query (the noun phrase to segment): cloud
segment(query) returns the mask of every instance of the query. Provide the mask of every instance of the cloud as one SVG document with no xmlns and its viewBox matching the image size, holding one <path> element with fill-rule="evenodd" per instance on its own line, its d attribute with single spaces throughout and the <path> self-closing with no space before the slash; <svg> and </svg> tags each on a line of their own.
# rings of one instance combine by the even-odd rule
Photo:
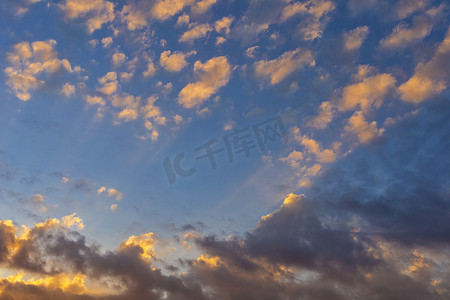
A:
<svg viewBox="0 0 450 300">
<path fill-rule="evenodd" d="M 31 96 L 30 92 L 39 89 L 45 85 L 45 81 L 39 78 L 40 75 L 52 75 L 60 71 L 73 72 L 70 62 L 66 59 L 58 59 L 58 54 L 54 47 L 57 41 L 51 40 L 46 41 L 37 41 L 32 43 L 22 42 L 14 45 L 12 51 L 7 53 L 7 59 L 11 66 L 4 69 L 5 74 L 7 78 L 6 84 L 10 87 L 12 91 L 20 100 L 25 101 L 29 100 Z"/>
<path fill-rule="evenodd" d="M 44 222 L 37 224 L 33 228 L 21 227 L 16 227 L 12 221 L 0 221 L 0 262 L 3 268 L 20 269 L 21 273 L 0 280 L 0 297 L 6 299 L 14 298 L 19 299 L 85 299 L 89 300 L 98 299 L 134 299 L 138 300 L 149 299 L 163 299 L 162 294 L 185 299 L 205 299 L 199 286 L 184 284 L 180 278 L 163 275 L 160 270 L 152 266 L 153 248 L 157 241 L 157 237 L 152 233 L 148 233 L 138 236 L 132 236 L 121 244 L 117 250 L 104 252 L 100 250 L 98 245 L 86 245 L 86 238 L 76 231 L 71 231 L 59 219 L 49 219 Z M 81 224 L 77 221 L 72 222 L 76 217 L 72 215 L 67 217 L 68 223 L 73 223 L 77 228 Z M 33 278 L 26 280 L 22 278 L 31 274 Z"/>
<path fill-rule="evenodd" d="M 357 135 L 359 142 L 366 143 L 370 141 L 374 138 L 382 135 L 384 129 L 377 129 L 377 123 L 374 121 L 369 124 L 365 119 L 364 115 L 362 111 L 357 111 L 352 115 L 348 121 L 348 123 L 345 127 L 345 131 L 352 133 Z"/>
<path fill-rule="evenodd" d="M 305 135 L 301 135 L 299 130 L 298 128 L 294 128 L 293 130 L 294 138 L 298 143 L 304 146 L 306 151 L 311 154 L 313 154 L 316 158 L 318 162 L 327 163 L 334 162 L 336 158 L 336 155 L 333 150 L 329 149 L 326 149 L 322 150 L 322 149 L 318 142 L 313 139 L 308 137 Z"/>
<path fill-rule="evenodd" d="M 136 110 L 128 108 L 125 108 L 125 109 L 120 112 L 119 111 L 118 118 L 125 121 L 126 122 L 132 121 L 137 119 L 138 117 L 138 113 Z"/>
<path fill-rule="evenodd" d="M 44 197 L 40 194 L 34 194 L 29 200 L 31 204 L 39 209 L 41 213 L 45 213 L 48 209 L 44 202 Z"/>
<path fill-rule="evenodd" d="M 221 239 L 214 236 L 196 237 L 196 243 L 203 251 L 193 265 L 194 273 L 201 283 L 213 290 L 216 297 L 249 298 L 262 299 L 266 297 L 280 298 L 301 297 L 308 299 L 348 299 L 355 296 L 370 295 L 370 299 L 382 298 L 437 299 L 447 296 L 450 286 L 432 278 L 449 278 L 448 261 L 449 253 L 441 250 L 448 245 L 450 203 L 447 194 L 450 172 L 446 151 L 449 125 L 445 120 L 449 118 L 448 101 L 443 99 L 438 103 L 428 106 L 422 112 L 410 116 L 391 127 L 385 134 L 385 145 L 369 144 L 355 150 L 317 178 L 307 196 L 293 193 L 288 194 L 278 209 L 261 218 L 259 223 L 245 234 Z"/>
<path fill-rule="evenodd" d="M 86 95 L 85 99 L 86 101 L 90 106 L 95 105 L 99 105 L 101 107 L 105 106 L 106 104 L 103 98 L 99 96 L 94 96 Z"/>
<path fill-rule="evenodd" d="M 274 85 L 279 83 L 291 74 L 307 65 L 314 66 L 315 64 L 312 53 L 309 51 L 298 48 L 292 51 L 288 51 L 284 53 L 279 57 L 275 59 L 267 61 L 263 61 L 263 60 L 255 62 L 254 67 L 256 76 L 269 80 L 271 85 Z"/>
<path fill-rule="evenodd" d="M 185 14 L 179 16 L 176 23 L 178 27 L 179 26 L 189 24 L 190 19 L 189 15 Z"/>
<path fill-rule="evenodd" d="M 250 58 L 255 58 L 255 51 L 260 47 L 258 46 L 252 46 L 254 47 L 249 47 L 246 51 L 246 55 Z"/>
<path fill-rule="evenodd" d="M 67 83 L 62 87 L 61 92 L 61 93 L 67 97 L 69 97 L 75 93 L 75 86 L 71 84 Z"/>
<path fill-rule="evenodd" d="M 102 39 L 101 42 L 104 48 L 107 48 L 111 46 L 113 42 L 113 38 L 111 37 L 106 37 Z"/>
<path fill-rule="evenodd" d="M 215 23 L 214 27 L 217 33 L 222 33 L 222 32 L 227 35 L 230 33 L 230 27 L 233 21 L 234 21 L 234 17 L 223 17 L 223 18 L 215 22 Z"/>
<path fill-rule="evenodd" d="M 156 19 L 164 21 L 178 13 L 185 7 L 191 5 L 195 3 L 194 0 L 158 0 L 152 9 L 152 14 Z"/>
<path fill-rule="evenodd" d="M 194 65 L 194 74 L 199 78 L 198 82 L 190 83 L 181 90 L 178 96 L 178 103 L 187 108 L 192 108 L 200 105 L 218 91 L 222 87 L 228 83 L 231 73 L 231 68 L 226 57 L 222 56 L 218 57 L 215 57 L 203 63 L 198 60 Z"/>
<path fill-rule="evenodd" d="M 156 69 L 151 58 L 147 57 L 147 70 L 143 72 L 143 75 L 145 78 L 153 76 L 156 72 Z"/>
<path fill-rule="evenodd" d="M 115 52 L 112 57 L 112 61 L 114 66 L 116 67 L 121 65 L 122 64 L 127 60 L 127 56 L 123 53 L 119 52 Z"/>
<path fill-rule="evenodd" d="M 347 51 L 354 51 L 359 49 L 369 33 L 369 28 L 366 26 L 360 26 L 344 34 L 344 49 Z"/>
<path fill-rule="evenodd" d="M 121 20 L 126 23 L 129 30 L 133 30 L 140 29 L 149 25 L 153 21 L 166 21 L 183 11 L 185 8 L 190 7 L 193 14 L 201 14 L 207 11 L 217 0 L 202 0 L 198 1 L 194 0 L 156 0 L 154 1 L 130 1 L 125 5 L 123 7 L 120 13 Z M 178 17 L 177 25 L 188 24 L 190 19 L 188 14 L 186 13 Z"/>
<path fill-rule="evenodd" d="M 191 7 L 191 11 L 196 14 L 201 14 L 205 12 L 213 5 L 218 1 L 216 0 L 202 0 L 198 1 Z"/>
<path fill-rule="evenodd" d="M 319 114 L 311 119 L 308 123 L 308 126 L 319 129 L 323 129 L 327 127 L 327 126 L 333 119 L 334 106 L 330 103 L 330 102 L 326 101 L 320 105 L 319 110 Z"/>
<path fill-rule="evenodd" d="M 116 72 L 108 72 L 106 75 L 98 79 L 98 81 L 102 86 L 97 90 L 99 91 L 103 93 L 103 94 L 110 95 L 114 94 L 117 90 L 118 87 L 117 74 Z"/>
<path fill-rule="evenodd" d="M 416 67 L 414 75 L 406 82 L 401 85 L 398 89 L 402 100 L 406 102 L 409 102 L 417 104 L 431 98 L 432 97 L 439 94 L 448 87 L 449 83 L 450 69 L 450 28 L 444 39 L 437 49 L 431 60 L 425 63 L 419 63 Z"/>
<path fill-rule="evenodd" d="M 140 5 L 146 5 L 143 7 L 138 7 L 133 1 L 131 5 L 124 5 L 120 12 L 120 16 L 122 21 L 127 24 L 127 28 L 132 31 L 135 30 L 140 29 L 148 25 L 147 19 L 150 14 L 149 12 L 150 8 L 146 7 L 150 4 L 141 2 Z"/>
<path fill-rule="evenodd" d="M 284 157 L 280 158 L 280 161 L 287 163 L 291 166 L 297 168 L 300 166 L 299 162 L 303 160 L 303 153 L 295 150 L 294 150 L 286 157 Z"/>
<path fill-rule="evenodd" d="M 62 225 L 68 228 L 72 227 L 76 227 L 80 230 L 81 230 L 85 227 L 81 218 L 74 216 L 77 214 L 75 213 L 71 214 L 73 215 L 69 215 L 62 218 L 61 221 Z"/>
<path fill-rule="evenodd" d="M 3 5 L 2 9 L 5 11 L 9 12 L 16 16 L 21 17 L 29 11 L 30 7 L 32 4 L 41 2 L 43 0 L 4 0 L 2 4 Z"/>
<path fill-rule="evenodd" d="M 113 212 L 117 211 L 119 207 L 118 206 L 117 204 L 112 204 L 110 208 L 112 212 Z"/>
<path fill-rule="evenodd" d="M 208 24 L 200 24 L 196 25 L 191 29 L 187 31 L 180 37 L 179 42 L 192 42 L 196 39 L 198 39 L 206 36 L 209 32 L 213 30 L 213 28 Z"/>
<path fill-rule="evenodd" d="M 117 190 L 113 188 L 108 188 L 104 186 L 101 186 L 97 191 L 97 192 L 99 195 L 105 193 L 110 197 L 114 198 L 118 201 L 122 200 L 123 196 L 123 193 L 122 193 Z"/>
<path fill-rule="evenodd" d="M 337 108 L 342 111 L 347 111 L 352 109 L 359 108 L 364 112 L 366 112 L 373 108 L 377 108 L 380 107 L 388 93 L 395 88 L 396 80 L 391 74 L 384 73 L 362 79 L 360 82 L 346 86 L 343 91 L 343 95 Z"/>
<path fill-rule="evenodd" d="M 412 26 L 409 26 L 405 23 L 401 23 L 396 26 L 391 34 L 380 42 L 381 46 L 386 49 L 393 49 L 404 48 L 410 45 L 418 42 L 422 40 L 430 34 L 433 28 L 434 23 L 441 18 L 443 10 L 445 9 L 444 5 L 440 5 L 442 6 L 432 8 L 420 15 L 413 18 L 413 22 Z"/>
<path fill-rule="evenodd" d="M 86 236 L 69 229 L 59 219 L 49 219 L 30 228 L 18 226 L 11 221 L 0 221 L 0 262 L 3 269 L 20 271 L 36 278 L 32 280 L 19 276 L 6 278 L 0 281 L 0 297 L 26 299 L 152 299 L 296 299 L 300 297 L 311 300 L 364 298 L 373 299 L 446 299 L 449 289 L 448 250 L 450 229 L 448 189 L 450 177 L 450 161 L 447 154 L 450 111 L 447 99 L 443 98 L 424 105 L 418 113 L 409 115 L 386 129 L 382 143 L 370 142 L 354 150 L 331 166 L 312 182 L 307 195 L 288 193 L 282 198 L 273 199 L 279 203 L 246 233 L 221 237 L 191 232 L 179 239 L 180 243 L 189 240 L 194 242 L 196 257 L 177 260 L 183 272 L 175 271 L 169 276 L 154 263 L 165 261 L 158 254 L 158 244 L 165 243 L 153 231 L 128 237 L 114 250 L 103 250 L 98 244 L 88 245 Z M 92 286 L 103 286 L 101 293 L 91 290 Z M 44 284 L 45 279 L 51 279 L 61 284 Z M 291 156 L 300 159 L 297 153 Z"/>
<path fill-rule="evenodd" d="M 398 16 L 399 17 L 403 19 L 409 16 L 418 11 L 422 10 L 427 7 L 430 3 L 430 1 L 428 0 L 399 0 L 396 6 L 396 12 Z"/>
<path fill-rule="evenodd" d="M 190 53 L 186 54 L 183 53 L 178 51 L 173 53 L 169 50 L 166 51 L 162 52 L 160 58 L 160 65 L 166 70 L 172 72 L 177 72 L 181 71 L 184 67 L 186 67 L 188 63 L 187 64 L 186 58 L 190 55 L 197 53 L 194 51 Z"/>
<path fill-rule="evenodd" d="M 328 22 L 328 15 L 335 9 L 335 5 L 332 1 L 322 0 L 311 0 L 304 2 L 295 2 L 291 3 L 284 7 L 280 19 L 282 23 L 298 14 L 302 15 L 304 20 L 299 24 L 299 30 L 303 35 L 305 40 L 313 40 L 321 37 L 324 29 Z"/>
<path fill-rule="evenodd" d="M 114 20 L 115 16 L 114 9 L 114 5 L 112 2 L 100 0 L 65 0 L 64 2 L 58 5 L 64 12 L 67 19 L 69 21 L 82 18 L 84 19 L 89 33 L 91 33 L 100 28 L 105 24 Z"/>
<path fill-rule="evenodd" d="M 216 44 L 217 46 L 225 43 L 226 41 L 227 40 L 223 37 L 219 36 L 220 37 L 217 37 L 215 45 Z"/>
</svg>

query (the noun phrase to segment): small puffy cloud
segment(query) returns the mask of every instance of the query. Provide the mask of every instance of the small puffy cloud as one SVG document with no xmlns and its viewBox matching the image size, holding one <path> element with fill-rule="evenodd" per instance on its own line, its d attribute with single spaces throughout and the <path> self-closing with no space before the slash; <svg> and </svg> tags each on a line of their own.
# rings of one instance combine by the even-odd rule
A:
<svg viewBox="0 0 450 300">
<path fill-rule="evenodd" d="M 142 109 L 142 111 L 144 118 L 149 119 L 155 119 L 161 116 L 161 112 L 159 108 L 155 105 L 155 101 L 159 99 L 158 98 L 156 95 L 154 95 L 149 97 L 148 96 L 147 103 Z"/>
<path fill-rule="evenodd" d="M 422 14 L 413 18 L 412 26 L 408 26 L 407 24 L 402 22 L 396 26 L 391 34 L 380 42 L 381 46 L 386 49 L 393 49 L 404 48 L 414 43 L 421 41 L 431 33 L 433 26 L 436 21 L 441 18 L 444 5 L 430 9 Z"/>
<path fill-rule="evenodd" d="M 162 88 L 162 94 L 167 96 L 172 90 L 173 88 L 173 84 L 170 82 L 166 84 L 163 84 L 161 81 L 157 83 L 156 86 Z"/>
<path fill-rule="evenodd" d="M 68 97 L 75 93 L 75 86 L 71 84 L 67 83 L 65 84 L 64 85 L 61 90 L 61 93 L 67 97 Z"/>
<path fill-rule="evenodd" d="M 37 3 L 43 1 L 41 0 L 3 0 L 2 3 L 2 10 L 3 10 L 10 13 L 14 15 L 14 16 L 21 17 L 26 13 L 29 11 L 29 6 L 32 4 Z"/>
<path fill-rule="evenodd" d="M 191 29 L 186 32 L 180 37 L 179 42 L 191 42 L 195 40 L 206 36 L 209 32 L 213 30 L 213 28 L 208 24 L 200 24 L 195 26 Z"/>
<path fill-rule="evenodd" d="M 40 194 L 34 194 L 29 200 L 30 203 L 35 207 L 39 208 L 39 209 L 41 213 L 45 213 L 48 209 L 45 203 L 44 202 L 44 197 Z"/>
<path fill-rule="evenodd" d="M 185 14 L 181 15 L 180 15 L 177 20 L 177 23 L 176 23 L 178 26 L 183 25 L 189 24 L 190 19 L 189 15 Z"/>
<path fill-rule="evenodd" d="M 90 106 L 97 105 L 101 107 L 105 106 L 106 104 L 103 98 L 99 96 L 94 96 L 86 95 L 85 99 L 86 101 Z"/>
<path fill-rule="evenodd" d="M 319 114 L 311 119 L 308 123 L 308 126 L 319 129 L 323 129 L 332 121 L 334 108 L 332 104 L 330 102 L 326 101 L 321 104 L 319 110 Z"/>
<path fill-rule="evenodd" d="M 23 101 L 28 101 L 31 97 L 30 91 L 38 89 L 45 85 L 45 81 L 39 78 L 39 75 L 51 75 L 61 70 L 64 70 L 71 73 L 73 71 L 69 61 L 65 59 L 58 59 L 58 54 L 54 47 L 57 41 L 51 40 L 46 41 L 37 41 L 32 43 L 22 42 L 14 45 L 12 51 L 7 53 L 7 59 L 10 64 L 4 71 L 7 78 L 6 84 L 11 88 L 16 97 Z"/>
<path fill-rule="evenodd" d="M 336 158 L 336 155 L 333 150 L 329 149 L 322 150 L 318 142 L 313 139 L 308 137 L 305 135 L 301 135 L 298 129 L 299 128 L 294 128 L 294 132 L 296 133 L 294 136 L 295 140 L 299 143 L 305 147 L 306 152 L 313 154 L 319 162 L 326 163 L 334 162 Z"/>
<path fill-rule="evenodd" d="M 391 74 L 384 73 L 365 78 L 360 82 L 348 86 L 344 88 L 342 98 L 337 108 L 342 111 L 347 111 L 359 107 L 362 111 L 367 112 L 373 107 L 380 107 L 389 91 L 395 88 L 396 80 Z"/>
<path fill-rule="evenodd" d="M 249 47 L 246 51 L 246 55 L 250 58 L 255 58 L 255 51 L 260 47 L 258 46 L 252 46 L 254 47 Z"/>
<path fill-rule="evenodd" d="M 146 13 L 144 12 L 145 10 L 140 9 L 132 5 L 124 5 L 120 13 L 120 16 L 123 22 L 127 24 L 127 28 L 130 30 L 134 30 L 143 28 L 143 27 L 147 26 L 147 19 L 148 17 Z"/>
<path fill-rule="evenodd" d="M 123 195 L 122 193 L 117 190 L 113 188 L 109 188 L 107 191 L 109 197 L 113 197 L 117 200 L 120 201 L 122 199 Z"/>
<path fill-rule="evenodd" d="M 116 115 L 119 121 L 129 122 L 135 120 L 139 117 L 139 113 L 138 113 L 141 100 L 141 97 L 136 97 L 132 95 L 125 93 L 120 94 L 116 94 L 112 96 L 112 100 L 111 102 L 114 107 L 121 108 L 121 111 Z"/>
<path fill-rule="evenodd" d="M 173 119 L 175 123 L 175 124 L 179 125 L 183 120 L 183 117 L 177 114 L 177 115 L 174 116 Z"/>
<path fill-rule="evenodd" d="M 301 165 L 299 164 L 303 159 L 303 153 L 299 151 L 294 150 L 286 157 L 279 158 L 281 159 L 279 160 L 288 164 L 293 167 L 297 168 Z"/>
<path fill-rule="evenodd" d="M 120 112 L 119 111 L 118 118 L 121 120 L 128 122 L 135 120 L 138 118 L 138 113 L 136 110 L 128 108 L 125 108 L 125 109 Z"/>
<path fill-rule="evenodd" d="M 366 38 L 369 33 L 369 28 L 366 26 L 362 26 L 354 29 L 344 34 L 344 49 L 347 51 L 351 51 L 358 50 L 361 46 L 363 42 Z"/>
<path fill-rule="evenodd" d="M 98 79 L 98 82 L 103 86 L 97 90 L 107 95 L 110 95 L 116 92 L 118 87 L 117 74 L 116 72 L 108 72 L 106 75 Z"/>
<path fill-rule="evenodd" d="M 347 125 L 345 127 L 345 131 L 357 135 L 359 142 L 366 143 L 370 141 L 377 136 L 381 136 L 385 129 L 377 129 L 377 123 L 374 121 L 369 124 L 365 119 L 364 115 L 362 111 L 356 111 L 353 115 L 349 120 Z"/>
<path fill-rule="evenodd" d="M 99 44 L 99 41 L 95 39 L 93 39 L 88 42 L 91 47 L 94 48 Z"/>
<path fill-rule="evenodd" d="M 134 75 L 134 73 L 132 72 L 121 72 L 119 75 L 121 81 L 129 81 Z"/>
<path fill-rule="evenodd" d="M 191 7 L 191 11 L 196 14 L 201 14 L 205 12 L 213 5 L 218 1 L 216 0 L 202 0 L 198 1 Z"/>
<path fill-rule="evenodd" d="M 432 25 L 426 22 L 416 22 L 412 27 L 408 27 L 404 22 L 396 26 L 391 34 L 385 39 L 381 40 L 381 45 L 385 48 L 398 48 L 405 47 L 414 42 L 419 41 L 426 37 L 426 36 L 430 34 L 432 27 Z"/>
<path fill-rule="evenodd" d="M 160 65 L 166 70 L 172 72 L 176 72 L 181 71 L 185 66 L 186 68 L 187 64 L 186 57 L 192 54 L 195 54 L 195 51 L 188 54 L 185 54 L 181 52 L 177 51 L 172 53 L 170 50 L 168 50 L 161 53 L 160 60 Z"/>
<path fill-rule="evenodd" d="M 113 188 L 108 188 L 104 186 L 101 186 L 97 191 L 97 192 L 99 195 L 105 193 L 105 191 L 108 196 L 108 197 L 112 197 L 119 201 L 122 199 L 123 195 L 123 193 L 122 193 L 117 190 Z"/>
<path fill-rule="evenodd" d="M 313 56 L 311 52 L 306 50 L 302 50 L 301 48 L 296 48 L 298 49 L 292 51 L 288 51 L 284 53 L 279 57 L 275 59 L 268 61 L 258 61 L 254 64 L 255 72 L 256 76 L 266 79 L 270 82 L 271 86 L 279 83 L 291 74 L 307 65 L 313 66 L 315 63 Z"/>
<path fill-rule="evenodd" d="M 105 24 L 113 21 L 115 17 L 114 10 L 114 5 L 112 2 L 101 0 L 65 0 L 64 2 L 58 5 L 64 12 L 67 20 L 70 21 L 81 18 L 85 19 L 86 25 L 89 33 L 101 28 Z"/>
<path fill-rule="evenodd" d="M 123 53 L 119 52 L 115 52 L 112 57 L 112 61 L 114 66 L 119 66 L 127 60 L 127 56 Z"/>
<path fill-rule="evenodd" d="M 139 236 L 132 236 L 128 238 L 128 240 L 121 244 L 121 249 L 125 249 L 129 247 L 137 247 L 143 250 L 140 253 L 141 257 L 148 261 L 152 259 L 154 257 L 155 247 L 155 246 L 157 242 L 157 237 L 154 233 L 150 232 Z"/>
<path fill-rule="evenodd" d="M 113 38 L 111 37 L 106 37 L 102 39 L 101 42 L 104 48 L 107 48 L 111 46 L 113 42 Z"/>
<path fill-rule="evenodd" d="M 374 71 L 376 71 L 374 67 L 369 65 L 359 65 L 358 68 L 358 72 L 355 74 L 354 74 L 353 78 L 356 82 L 361 81 L 366 78 L 377 73 Z"/>
<path fill-rule="evenodd" d="M 295 2 L 291 3 L 284 7 L 280 18 L 281 22 L 283 22 L 297 15 L 301 15 L 303 20 L 300 24 L 299 30 L 303 35 L 305 40 L 313 40 L 321 37 L 324 29 L 328 22 L 329 17 L 327 16 L 335 9 L 335 5 L 332 1 L 324 0 L 311 0 L 303 2 Z"/>
<path fill-rule="evenodd" d="M 117 211 L 119 207 L 118 206 L 117 204 L 112 204 L 110 207 L 111 211 L 113 212 Z"/>
<path fill-rule="evenodd" d="M 419 63 L 416 67 L 414 75 L 406 82 L 401 85 L 398 89 L 402 100 L 406 102 L 419 103 L 439 94 L 449 86 L 450 82 L 450 29 L 449 29 L 443 42 L 438 46 L 437 50 L 431 60 L 426 63 Z"/>
<path fill-rule="evenodd" d="M 147 70 L 143 72 L 143 76 L 147 78 L 152 76 L 156 73 L 156 69 L 151 58 L 147 57 Z"/>
<path fill-rule="evenodd" d="M 223 37 L 219 36 L 218 38 L 217 36 L 216 43 L 214 44 L 219 45 L 224 44 L 226 41 L 227 40 Z"/>
<path fill-rule="evenodd" d="M 30 198 L 30 200 L 31 202 L 37 204 L 43 204 L 44 202 L 44 197 L 40 194 L 36 194 L 34 195 Z"/>
<path fill-rule="evenodd" d="M 157 18 L 156 19 L 164 21 L 178 13 L 185 7 L 193 4 L 196 2 L 193 0 L 158 0 L 154 6 L 153 7 L 151 12 L 153 17 Z"/>
<path fill-rule="evenodd" d="M 155 130 L 153 130 L 150 136 L 151 140 L 153 141 L 157 141 L 159 137 L 159 133 Z"/>
<path fill-rule="evenodd" d="M 227 35 L 230 33 L 230 27 L 235 18 L 231 17 L 223 17 L 223 18 L 215 22 L 215 23 L 214 27 L 217 33 L 223 33 Z"/>
<path fill-rule="evenodd" d="M 199 81 L 192 83 L 190 83 L 181 90 L 178 96 L 178 103 L 187 108 L 192 108 L 200 105 L 214 94 L 222 87 L 228 83 L 231 73 L 231 67 L 228 62 L 226 57 L 222 56 L 218 57 L 215 57 L 204 63 L 197 61 L 194 65 L 194 74 L 199 77 Z"/>
<path fill-rule="evenodd" d="M 397 3 L 396 8 L 396 12 L 398 16 L 402 19 L 403 19 L 418 11 L 422 10 L 428 6 L 430 2 L 429 0 L 401 0 Z"/>
<path fill-rule="evenodd" d="M 83 221 L 81 218 L 74 216 L 77 214 L 75 213 L 74 213 L 71 215 L 66 216 L 61 219 L 62 223 L 62 225 L 68 228 L 72 227 L 76 227 L 80 230 L 82 230 L 84 227 Z"/>
</svg>

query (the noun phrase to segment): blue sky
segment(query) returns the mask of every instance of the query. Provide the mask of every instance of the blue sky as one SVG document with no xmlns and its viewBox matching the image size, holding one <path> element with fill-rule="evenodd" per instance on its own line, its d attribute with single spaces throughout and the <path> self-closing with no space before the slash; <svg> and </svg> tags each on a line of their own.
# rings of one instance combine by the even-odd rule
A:
<svg viewBox="0 0 450 300">
<path fill-rule="evenodd" d="M 448 156 L 450 60 L 449 6 L 445 1 L 417 0 L 384 1 L 280 0 L 154 0 L 150 1 L 76 0 L 4 0 L 0 5 L 0 69 L 0 221 L 0 268 L 4 278 L 0 286 L 0 296 L 27 299 L 33 295 L 23 287 L 34 286 L 44 299 L 174 299 L 351 299 L 401 299 L 402 290 L 411 290 L 408 299 L 446 299 L 450 296 L 449 249 L 449 160 Z M 253 126 L 271 120 L 279 134 L 260 150 Z M 182 153 L 181 169 L 196 169 L 192 175 L 170 181 L 163 163 Z M 218 166 L 214 169 L 198 148 L 216 138 L 211 150 L 224 149 L 213 156 Z M 239 137 L 230 163 L 224 137 Z M 252 143 L 247 156 L 240 147 L 245 140 Z M 129 269 L 111 262 L 128 262 Z"/>
</svg>

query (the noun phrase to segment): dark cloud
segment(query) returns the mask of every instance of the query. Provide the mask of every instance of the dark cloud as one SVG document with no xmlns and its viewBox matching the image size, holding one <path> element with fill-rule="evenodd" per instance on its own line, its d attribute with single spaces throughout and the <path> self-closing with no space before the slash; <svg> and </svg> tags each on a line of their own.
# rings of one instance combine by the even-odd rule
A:
<svg viewBox="0 0 450 300">
<path fill-rule="evenodd" d="M 450 200 L 448 192 L 450 185 L 450 158 L 447 153 L 450 146 L 448 135 L 450 131 L 450 108 L 447 99 L 440 99 L 424 107 L 418 112 L 399 120 L 388 128 L 383 138 L 358 149 L 339 162 L 316 181 L 310 193 L 289 204 L 285 204 L 274 213 L 260 221 L 257 227 L 242 237 L 229 240 L 220 240 L 214 237 L 203 237 L 196 242 L 209 255 L 222 258 L 223 262 L 215 267 L 193 263 L 193 268 L 201 280 L 210 285 L 220 294 L 220 299 L 289 299 L 293 298 L 313 299 L 449 299 L 449 290 L 444 282 L 436 281 L 442 288 L 433 288 L 430 283 L 449 276 L 448 264 L 440 267 L 434 254 L 421 255 L 420 251 L 437 251 L 448 262 L 450 238 Z M 273 278 L 269 283 L 264 280 L 274 272 L 269 272 L 267 266 L 275 267 L 280 264 L 296 268 L 310 280 L 290 282 L 286 274 L 284 283 Z M 253 287 L 258 281 L 260 289 Z M 249 277 L 255 280 L 247 282 Z"/>
<path fill-rule="evenodd" d="M 9 268 L 18 269 L 41 275 L 75 274 L 80 273 L 99 281 L 107 281 L 111 278 L 116 278 L 126 290 L 122 295 L 115 297 L 99 297 L 99 299 L 162 299 L 164 294 L 170 295 L 172 299 L 203 299 L 202 292 L 199 286 L 187 287 L 180 278 L 163 275 L 160 270 L 155 269 L 141 258 L 142 249 L 138 246 L 134 247 L 122 245 L 118 251 L 109 251 L 102 253 L 98 245 L 87 245 L 85 237 L 76 232 L 69 231 L 60 225 L 47 221 L 45 224 L 32 228 L 25 239 L 18 239 L 15 235 L 14 229 L 7 224 L 0 224 L 0 262 Z M 0 299 L 9 299 L 13 294 L 16 299 L 31 299 L 26 295 L 33 295 L 33 299 L 97 299 L 96 297 L 76 296 L 69 293 L 63 294 L 59 291 L 49 291 L 36 286 L 13 283 L 4 280 L 1 286 L 6 287 L 0 295 Z"/>
<path fill-rule="evenodd" d="M 448 217 L 450 210 L 450 200 L 448 192 L 450 184 L 450 158 L 447 153 L 450 146 L 448 135 L 450 131 L 450 112 L 448 100 L 442 99 L 424 107 L 416 114 L 404 119 L 391 127 L 382 140 L 368 146 L 356 150 L 349 157 L 345 158 L 324 174 L 314 187 L 317 194 L 341 212 L 356 215 L 367 224 L 367 234 L 375 235 L 410 246 L 435 244 L 437 243 L 446 244 L 450 243 L 450 221 Z"/>
</svg>

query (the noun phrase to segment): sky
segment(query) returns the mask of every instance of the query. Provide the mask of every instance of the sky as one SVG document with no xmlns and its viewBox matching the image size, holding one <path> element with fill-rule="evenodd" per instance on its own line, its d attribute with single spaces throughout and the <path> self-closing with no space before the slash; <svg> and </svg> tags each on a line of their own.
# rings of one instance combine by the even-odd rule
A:
<svg viewBox="0 0 450 300">
<path fill-rule="evenodd" d="M 0 1 L 0 261 L 0 299 L 118 299 L 218 299 L 247 300 L 292 299 L 321 300 L 360 299 L 450 299 L 450 79 L 450 5 L 445 1 L 421 0 L 120 0 L 4 0 Z"/>
</svg>

